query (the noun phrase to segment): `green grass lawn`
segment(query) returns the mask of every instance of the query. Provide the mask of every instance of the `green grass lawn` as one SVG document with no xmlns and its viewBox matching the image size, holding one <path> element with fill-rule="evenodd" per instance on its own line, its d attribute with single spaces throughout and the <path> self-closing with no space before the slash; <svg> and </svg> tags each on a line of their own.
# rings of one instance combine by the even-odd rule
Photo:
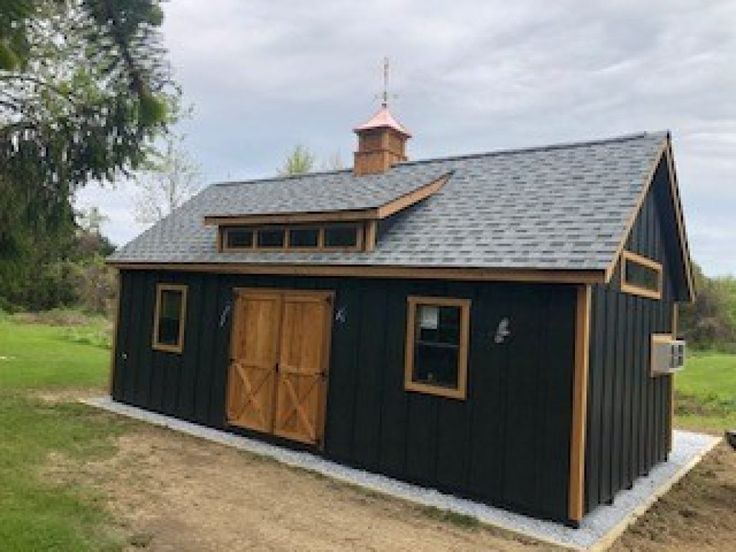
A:
<svg viewBox="0 0 736 552">
<path fill-rule="evenodd" d="M 89 550 L 118 550 L 122 548 L 121 539 L 112 528 L 111 520 L 100 505 L 101 497 L 94 491 L 51 480 L 42 474 L 51 452 L 61 453 L 73 462 L 105 457 L 114 451 L 113 437 L 123 432 L 127 424 L 109 415 L 72 402 L 51 402 L 37 397 L 39 393 L 84 388 L 99 388 L 102 392 L 106 384 L 110 353 L 108 349 L 92 344 L 94 340 L 79 339 L 80 335 L 93 335 L 100 329 L 94 320 L 75 328 L 24 323 L 0 314 L 0 547 L 3 551 L 58 550 L 80 551 Z"/>
<path fill-rule="evenodd" d="M 675 424 L 680 427 L 720 432 L 727 428 L 736 429 L 736 355 L 708 351 L 704 352 L 697 351 L 690 354 L 687 359 L 685 369 L 675 376 L 676 397 L 675 406 L 676 419 Z"/>
</svg>

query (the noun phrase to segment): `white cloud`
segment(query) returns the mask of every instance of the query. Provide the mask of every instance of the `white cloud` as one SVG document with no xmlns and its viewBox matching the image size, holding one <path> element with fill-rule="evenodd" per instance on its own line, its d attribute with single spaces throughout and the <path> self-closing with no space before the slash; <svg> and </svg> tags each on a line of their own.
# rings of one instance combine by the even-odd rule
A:
<svg viewBox="0 0 736 552">
<path fill-rule="evenodd" d="M 350 128 L 372 114 L 380 87 L 380 59 L 385 55 L 392 57 L 392 89 L 400 95 L 394 104 L 398 117 L 414 132 L 409 154 L 415 158 L 608 136 L 642 130 L 671 129 L 694 258 L 710 273 L 736 272 L 736 218 L 730 215 L 736 204 L 736 63 L 736 2 L 725 0 L 704 3 L 686 0 L 641 2 L 632 0 L 600 4 L 577 1 L 456 1 L 388 0 L 361 2 L 325 0 L 317 4 L 297 1 L 177 0 L 166 4 L 165 37 L 186 100 L 195 104 L 194 120 L 185 123 L 189 147 L 211 181 L 273 174 L 289 148 L 303 142 L 324 158 L 338 149 L 349 165 L 355 141 Z M 79 195 L 85 202 L 99 203 L 112 219 L 106 229 L 116 243 L 127 241 L 141 230 L 133 221 L 127 187 L 113 193 L 87 189 Z"/>
</svg>

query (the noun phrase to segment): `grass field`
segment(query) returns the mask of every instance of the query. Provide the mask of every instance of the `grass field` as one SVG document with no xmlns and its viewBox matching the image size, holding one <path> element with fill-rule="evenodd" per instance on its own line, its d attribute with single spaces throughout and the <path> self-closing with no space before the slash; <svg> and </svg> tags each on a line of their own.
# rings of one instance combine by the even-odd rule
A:
<svg viewBox="0 0 736 552">
<path fill-rule="evenodd" d="M 73 328 L 19 322 L 3 315 L 0 319 L 0 541 L 2 551 L 57 550 L 119 550 L 123 546 L 108 525 L 109 520 L 93 489 L 74 488 L 54 483 L 42 474 L 50 454 L 55 453 L 77 460 L 101 458 L 114 452 L 113 437 L 125 430 L 125 423 L 76 403 L 45 400 L 38 395 L 70 389 L 104 389 L 110 350 L 78 340 L 79 335 L 91 335 L 97 330 L 95 321 Z"/>
<path fill-rule="evenodd" d="M 727 428 L 736 428 L 736 355 L 713 352 L 702 352 L 698 351 L 690 354 L 687 360 L 685 369 L 675 376 L 676 380 L 675 424 L 681 427 L 720 432 Z"/>
</svg>

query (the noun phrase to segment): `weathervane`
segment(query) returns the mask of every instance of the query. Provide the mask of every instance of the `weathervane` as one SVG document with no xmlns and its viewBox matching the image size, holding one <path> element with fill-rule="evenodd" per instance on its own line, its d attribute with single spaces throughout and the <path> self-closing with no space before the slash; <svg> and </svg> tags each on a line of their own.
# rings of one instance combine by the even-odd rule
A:
<svg viewBox="0 0 736 552">
<path fill-rule="evenodd" d="M 383 64 L 383 89 L 382 94 L 376 96 L 376 99 L 381 99 L 381 103 L 383 108 L 387 108 L 389 97 L 394 99 L 399 96 L 395 94 L 389 94 L 389 69 L 390 69 L 388 57 L 384 57 Z"/>
</svg>

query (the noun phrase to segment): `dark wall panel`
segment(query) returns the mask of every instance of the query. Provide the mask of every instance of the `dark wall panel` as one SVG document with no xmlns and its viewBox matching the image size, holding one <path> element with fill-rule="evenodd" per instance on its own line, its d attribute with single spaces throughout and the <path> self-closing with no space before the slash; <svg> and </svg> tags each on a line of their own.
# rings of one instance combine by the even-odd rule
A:
<svg viewBox="0 0 736 552">
<path fill-rule="evenodd" d="M 571 286 L 415 281 L 268 277 L 132 271 L 123 273 L 123 298 L 113 396 L 118 400 L 222 429 L 228 429 L 224 410 L 234 287 L 261 287 L 335 290 L 335 300 L 323 455 L 338 461 L 544 517 L 566 520 L 574 340 L 575 289 Z M 471 300 L 468 399 L 463 401 L 403 391 L 407 295 L 464 297 Z M 188 285 L 188 307 L 183 354 L 160 353 L 150 349 L 156 282 L 174 282 Z M 497 327 L 506 318 L 510 334 L 496 339 Z"/>
<path fill-rule="evenodd" d="M 594 286 L 591 313 L 590 372 L 588 394 L 588 419 L 586 453 L 586 508 L 588 512 L 599 504 L 613 500 L 619 490 L 630 487 L 638 476 L 646 474 L 653 466 L 667 458 L 667 442 L 670 429 L 669 413 L 671 377 L 650 377 L 650 336 L 654 333 L 670 333 L 672 326 L 673 300 L 681 291 L 682 281 L 678 268 L 676 236 L 672 236 L 671 209 L 666 202 L 667 174 L 664 166 L 660 166 L 651 189 L 644 201 L 625 246 L 629 250 L 659 261 L 663 266 L 663 295 L 660 301 L 620 292 L 621 266 L 617 267 L 610 284 Z"/>
</svg>

